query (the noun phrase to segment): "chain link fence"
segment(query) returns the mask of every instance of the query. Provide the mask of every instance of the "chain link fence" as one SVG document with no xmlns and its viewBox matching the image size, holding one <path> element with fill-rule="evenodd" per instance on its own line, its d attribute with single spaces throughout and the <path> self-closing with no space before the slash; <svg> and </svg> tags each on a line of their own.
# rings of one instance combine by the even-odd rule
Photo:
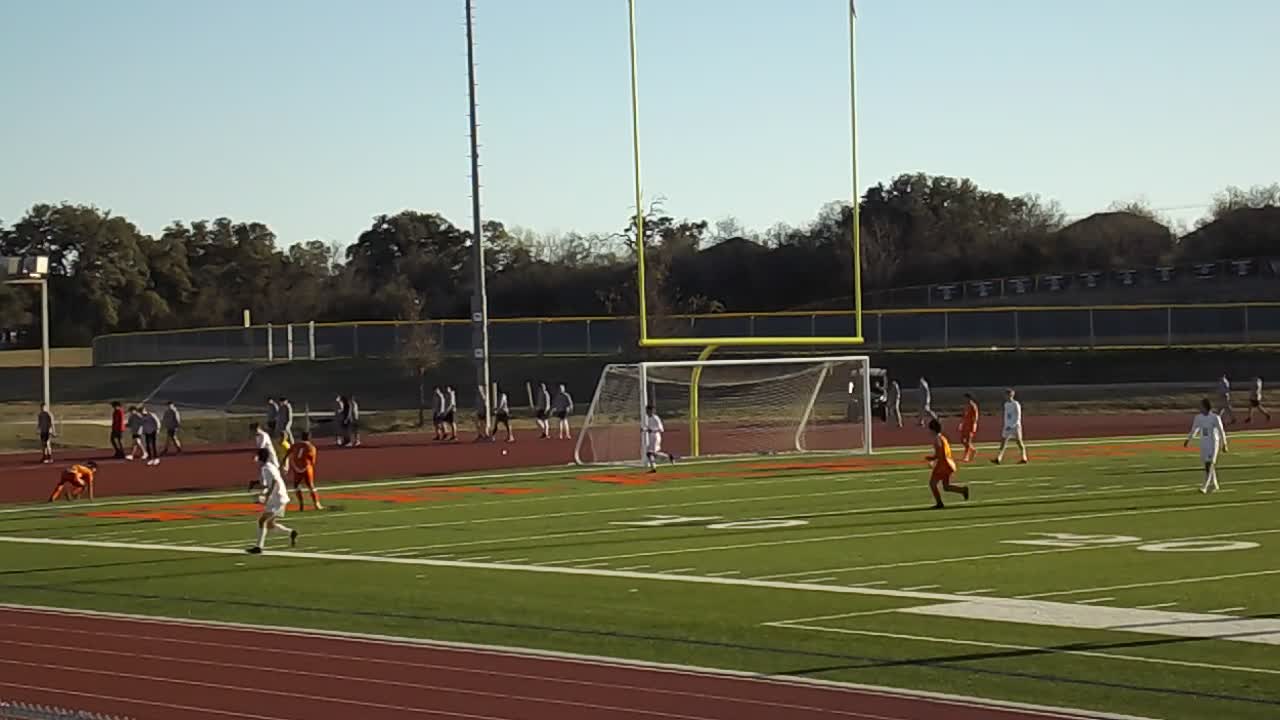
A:
<svg viewBox="0 0 1280 720">
<path fill-rule="evenodd" d="M 1269 345 L 1280 342 L 1280 303 L 1070 307 L 933 309 L 865 312 L 862 320 L 867 350 L 1102 348 Z M 424 329 L 446 355 L 471 355 L 471 324 L 464 319 L 415 323 L 387 321 L 203 329 L 115 334 L 94 338 L 94 365 L 232 360 L 269 360 L 395 356 L 414 333 Z M 490 352 L 496 356 L 620 356 L 635 348 L 635 318 L 579 318 L 501 319 L 490 321 Z M 854 313 L 839 312 L 689 315 L 663 319 L 665 333 L 704 337 L 789 337 L 854 335 Z"/>
<path fill-rule="evenodd" d="M 14 702 L 0 701 L 0 720 L 130 720 L 124 716 L 110 715 L 82 711 L 70 710 L 42 705 Z"/>
</svg>

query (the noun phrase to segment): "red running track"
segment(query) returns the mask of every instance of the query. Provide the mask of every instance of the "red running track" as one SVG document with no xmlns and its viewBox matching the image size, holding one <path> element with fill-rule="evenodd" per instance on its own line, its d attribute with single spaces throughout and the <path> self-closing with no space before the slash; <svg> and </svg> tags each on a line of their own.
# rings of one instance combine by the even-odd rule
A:
<svg viewBox="0 0 1280 720">
<path fill-rule="evenodd" d="M 1067 711 L 1004 707 L 962 698 L 919 697 L 900 692 L 741 676 L 691 669 L 669 669 L 607 661 L 379 639 L 29 609 L 0 609 L 0 697 L 12 701 L 43 704 L 145 720 L 192 720 L 196 718 L 247 718 L 253 720 L 408 720 L 780 720 L 1042 720 L 1092 717 Z"/>
<path fill-rule="evenodd" d="M 159 467 L 113 460 L 103 451 L 58 451 L 53 467 L 40 465 L 38 453 L 0 454 L 0 503 L 41 501 L 47 498 L 62 468 L 73 462 L 96 459 L 102 466 L 97 487 L 99 497 L 170 492 L 242 489 L 257 475 L 248 436 L 243 446 L 212 446 L 189 449 L 185 455 L 165 458 Z M 436 443 L 425 435 L 399 434 L 369 437 L 361 448 L 345 449 L 321 444 L 317 471 L 321 485 L 453 474 L 462 472 L 497 471 L 570 464 L 573 460 L 573 441 L 540 440 L 528 433 L 518 443 Z M 1025 423 L 1028 441 L 1183 433 L 1190 427 L 1190 413 L 1027 417 Z M 926 431 L 913 425 L 897 429 L 877 422 L 874 430 L 876 447 L 927 446 L 932 440 Z M 688 436 L 684 429 L 672 423 L 664 443 L 677 454 L 687 452 Z M 986 443 L 999 441 L 999 420 L 985 416 L 979 426 L 978 441 Z M 707 446 L 713 446 L 719 433 L 727 446 L 734 447 L 731 429 L 708 427 L 703 434 Z M 947 431 L 954 436 L 956 420 L 944 420 Z"/>
</svg>

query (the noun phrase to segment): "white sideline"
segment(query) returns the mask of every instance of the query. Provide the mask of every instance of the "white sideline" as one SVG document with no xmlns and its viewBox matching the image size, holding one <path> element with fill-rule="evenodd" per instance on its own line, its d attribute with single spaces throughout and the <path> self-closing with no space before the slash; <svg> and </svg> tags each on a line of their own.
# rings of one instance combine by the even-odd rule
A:
<svg viewBox="0 0 1280 720">
<path fill-rule="evenodd" d="M 489 645 L 374 634 L 275 626 L 267 627 L 241 623 L 185 619 L 40 606 L 0 603 L 0 609 L 62 616 L 71 615 L 173 626 L 185 626 L 237 630 L 268 634 L 318 637 L 381 645 L 407 645 L 492 655 L 523 657 L 602 667 L 636 668 L 679 675 L 749 680 L 773 684 L 851 691 L 883 697 L 927 700 L 967 708 L 987 707 L 1021 711 L 1061 720 L 1155 720 L 1138 716 L 1099 712 L 1088 712 L 1051 706 L 986 699 L 962 695 L 912 690 L 808 678 L 772 675 L 720 669 L 507 646 Z"/>
</svg>

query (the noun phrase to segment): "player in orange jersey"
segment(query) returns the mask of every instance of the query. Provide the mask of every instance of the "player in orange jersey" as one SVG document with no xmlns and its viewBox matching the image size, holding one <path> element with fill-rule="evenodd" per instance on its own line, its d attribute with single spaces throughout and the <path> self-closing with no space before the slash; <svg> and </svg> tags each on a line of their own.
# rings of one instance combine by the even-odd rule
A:
<svg viewBox="0 0 1280 720">
<path fill-rule="evenodd" d="M 87 487 L 89 500 L 94 500 L 94 480 L 98 465 L 94 461 L 89 461 L 84 464 L 73 465 L 63 470 L 58 483 L 50 497 L 48 502 L 54 502 L 60 497 L 65 497 L 69 500 L 78 499 Z"/>
<path fill-rule="evenodd" d="M 308 488 L 315 510 L 323 510 L 315 486 L 315 471 L 317 456 L 317 448 L 311 441 L 310 432 L 303 432 L 299 437 L 299 441 L 291 445 L 288 454 L 288 466 L 293 478 L 294 489 L 298 492 L 300 511 L 305 510 L 303 498 L 300 488 L 303 484 Z"/>
<path fill-rule="evenodd" d="M 940 509 L 944 507 L 939 489 L 940 483 L 943 490 L 963 495 L 965 500 L 969 499 L 969 491 L 968 487 L 951 484 L 951 479 L 956 470 L 956 465 L 952 455 L 950 444 L 942 430 L 941 423 L 936 419 L 929 421 L 929 429 L 935 434 L 934 449 L 934 454 L 925 459 L 933 463 L 930 481 L 930 488 L 935 500 L 934 509 Z"/>
<path fill-rule="evenodd" d="M 966 463 L 972 462 L 976 453 L 974 442 L 977 430 L 980 411 L 975 398 L 969 393 L 965 393 L 966 404 L 964 412 L 959 428 L 959 434 L 964 450 L 961 461 Z"/>
</svg>

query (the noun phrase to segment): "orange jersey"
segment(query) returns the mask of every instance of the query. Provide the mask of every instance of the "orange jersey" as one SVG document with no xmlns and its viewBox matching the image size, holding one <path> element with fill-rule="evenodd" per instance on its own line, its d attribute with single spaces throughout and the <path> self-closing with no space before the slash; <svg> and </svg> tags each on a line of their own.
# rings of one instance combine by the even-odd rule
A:
<svg viewBox="0 0 1280 720">
<path fill-rule="evenodd" d="M 977 428 L 979 415 L 979 408 L 975 402 L 971 401 L 967 403 L 961 422 L 961 433 L 975 433 Z"/>
<path fill-rule="evenodd" d="M 957 468 L 953 457 L 950 444 L 946 436 L 942 434 L 938 434 L 935 440 L 934 449 L 934 454 L 932 458 L 935 462 L 935 472 L 947 470 L 952 472 Z"/>
<path fill-rule="evenodd" d="M 307 474 L 313 472 L 317 459 L 317 449 L 314 444 L 308 441 L 301 441 L 291 446 L 288 457 L 289 465 L 294 474 Z"/>
<path fill-rule="evenodd" d="M 60 483 L 67 483 L 79 486 L 84 486 L 93 482 L 95 471 L 91 468 L 80 465 L 73 465 L 62 472 Z"/>
</svg>

